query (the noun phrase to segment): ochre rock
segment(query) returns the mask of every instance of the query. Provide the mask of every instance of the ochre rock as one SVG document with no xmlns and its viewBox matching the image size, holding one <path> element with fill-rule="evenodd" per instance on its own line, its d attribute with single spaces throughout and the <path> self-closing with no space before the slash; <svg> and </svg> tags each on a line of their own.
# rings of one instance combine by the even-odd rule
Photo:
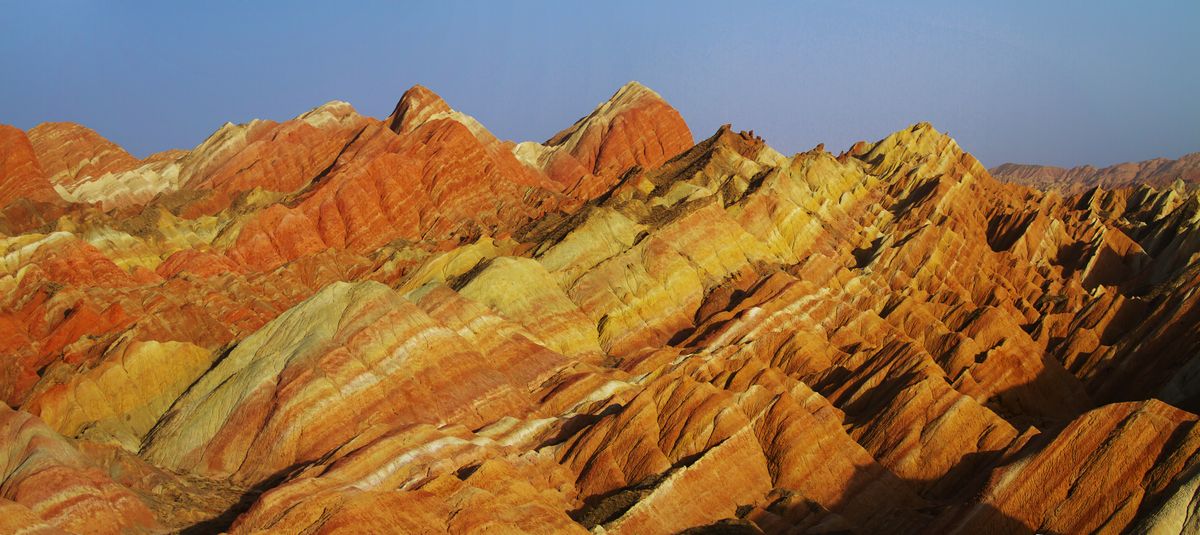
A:
<svg viewBox="0 0 1200 535">
<path fill-rule="evenodd" d="M 1120 531 L 1133 521 L 1142 502 L 1153 503 L 1182 477 L 1191 477 L 1183 472 L 1194 465 L 1189 460 L 1200 445 L 1200 435 L 1195 428 L 1196 416 L 1173 408 L 1155 399 L 1145 402 L 1108 405 L 1085 414 L 1035 452 L 1032 444 L 1013 454 L 1016 459 L 994 472 L 978 503 L 964 508 L 954 520 L 946 525 L 947 532 L 963 533 L 1040 532 L 1072 533 Z"/>
<path fill-rule="evenodd" d="M 138 160 L 129 154 L 125 150 L 91 130 L 79 124 L 63 122 L 48 123 L 38 125 L 28 131 L 29 140 L 48 179 L 52 184 L 65 187 L 74 186 L 87 180 L 130 169 L 138 164 Z"/>
<path fill-rule="evenodd" d="M 17 519 L 40 520 L 41 524 L 58 528 L 68 533 L 111 534 L 149 532 L 157 526 L 154 516 L 144 503 L 127 489 L 115 483 L 99 468 L 94 466 L 67 441 L 30 414 L 0 406 L 0 456 L 3 508 L 14 516 L 5 515 L 4 522 L 18 524 Z M 36 531 L 39 524 L 30 523 Z"/>
<path fill-rule="evenodd" d="M 45 202 L 57 199 L 52 186 L 26 133 L 10 125 L 0 125 L 0 208 L 20 199 Z"/>
<path fill-rule="evenodd" d="M 497 257 L 458 291 L 465 297 L 486 304 L 506 317 L 518 322 L 538 338 L 538 343 L 563 355 L 575 357 L 596 356 L 601 353 L 596 327 L 562 291 L 542 265 L 532 259 L 511 257 Z"/>
<path fill-rule="evenodd" d="M 26 409 L 40 417 L 61 435 L 75 436 L 85 430 L 89 439 L 95 441 L 114 441 L 132 451 L 137 451 L 146 435 L 178 397 L 211 365 L 213 357 L 209 351 L 187 342 L 133 342 L 121 350 L 123 354 L 110 357 L 98 366 L 73 377 L 70 381 L 34 395 L 25 405 Z"/>
<path fill-rule="evenodd" d="M 1185 181 L 1151 178 L 1186 169 L 1190 157 L 1043 191 L 997 180 L 953 139 L 923 122 L 834 156 L 822 147 L 785 157 L 756 135 L 724 126 L 697 144 L 678 113 L 653 92 L 633 82 L 547 143 L 504 141 L 421 85 L 407 91 L 387 119 L 372 119 L 335 100 L 288 120 L 226 124 L 194 148 L 135 159 L 84 127 L 50 123 L 29 134 L 0 127 L 0 393 L 5 399 L 0 451 L 8 452 L 0 498 L 0 530 L 279 533 L 705 533 L 971 533 L 1195 530 L 1196 411 L 1200 411 L 1200 194 Z"/>
<path fill-rule="evenodd" d="M 335 283 L 271 322 L 241 343 L 183 395 L 145 443 L 146 458 L 159 465 L 256 484 L 297 463 L 315 460 L 358 436 L 399 425 L 424 421 L 450 421 L 479 424 L 530 405 L 524 390 L 560 365 L 563 357 L 534 344 L 515 326 L 496 318 L 490 322 L 472 319 L 487 315 L 486 308 L 466 302 L 441 286 L 425 287 L 414 303 L 379 283 Z M 371 412 L 372 416 L 364 419 L 355 415 Z"/>
<path fill-rule="evenodd" d="M 545 172 L 550 178 L 564 186 L 571 195 L 589 200 L 603 193 L 628 169 L 635 166 L 647 168 L 656 167 L 693 144 L 692 134 L 680 115 L 655 92 L 636 82 L 629 82 L 592 112 L 542 144 L 527 142 L 516 145 L 513 150 L 522 161 Z"/>
</svg>

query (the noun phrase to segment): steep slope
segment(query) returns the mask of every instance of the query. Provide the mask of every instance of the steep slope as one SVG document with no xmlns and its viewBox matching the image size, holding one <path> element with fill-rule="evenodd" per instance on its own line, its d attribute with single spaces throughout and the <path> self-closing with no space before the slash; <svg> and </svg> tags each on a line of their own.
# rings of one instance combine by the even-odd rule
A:
<svg viewBox="0 0 1200 535">
<path fill-rule="evenodd" d="M 693 144 L 692 134 L 680 115 L 655 92 L 636 82 L 629 82 L 592 112 L 542 144 L 527 142 L 516 145 L 513 151 L 523 162 L 542 171 L 565 188 L 572 196 L 586 200 L 597 196 L 607 190 L 614 180 L 632 166 L 655 167 Z"/>
<path fill-rule="evenodd" d="M 362 116 L 346 103 L 330 102 L 288 121 L 227 124 L 191 151 L 159 155 L 52 192 L 38 155 L 15 128 L 3 163 L 23 189 L 10 202 L 25 227 L 0 238 L 0 385 L 13 431 L 0 438 L 13 461 L 4 476 L 4 527 L 79 530 L 98 524 L 131 531 L 530 533 L 1114 532 L 1131 529 L 1185 530 L 1195 522 L 1197 370 L 1200 347 L 1200 194 L 1185 187 L 1091 188 L 1067 197 L 998 181 L 952 139 L 923 122 L 835 156 L 822 147 L 786 157 L 752 134 L 722 127 L 700 143 L 659 95 L 633 82 L 546 144 L 504 142 L 422 85 L 408 89 L 385 121 Z M 100 144 L 67 137 L 45 154 L 115 154 Z M 74 492 L 89 498 L 65 505 L 55 501 Z"/>
<path fill-rule="evenodd" d="M 26 527 L 37 529 L 37 523 L 55 527 L 69 533 L 109 533 L 113 534 L 149 532 L 157 526 L 150 510 L 130 491 L 114 482 L 76 450 L 72 444 L 51 430 L 36 418 L 26 413 L 0 406 L 0 460 L 3 502 L 6 511 L 5 522 L 12 522 L 15 533 Z M 26 521 L 13 521 L 23 517 Z"/>
<path fill-rule="evenodd" d="M 57 198 L 34 149 L 29 139 L 23 131 L 7 125 L 0 125 L 0 207 L 6 207 L 15 201 L 22 199 L 29 201 L 50 201 Z"/>
<path fill-rule="evenodd" d="M 106 174 L 127 170 L 137 165 L 139 161 L 121 148 L 92 130 L 74 123 L 41 123 L 28 131 L 28 136 L 47 177 L 56 186 L 70 188 L 90 179 L 97 179 Z"/>
<path fill-rule="evenodd" d="M 420 87 L 407 91 L 397 107 L 399 115 L 389 121 L 410 129 L 395 132 L 374 122 L 359 131 L 316 184 L 295 196 L 293 201 L 274 205 L 249 219 L 229 253 L 234 260 L 257 269 L 269 269 L 292 259 L 331 247 L 366 253 L 398 238 L 418 242 L 434 235 L 443 239 L 470 240 L 485 234 L 493 235 L 509 231 L 557 206 L 562 200 L 556 185 L 521 164 L 490 135 L 471 120 L 430 110 L 450 108 L 434 94 Z"/>
<path fill-rule="evenodd" d="M 1010 533 L 1016 531 L 1068 533 L 1116 532 L 1127 528 L 1138 513 L 1141 505 L 1162 499 L 1170 484 L 1195 466 L 1191 460 L 1200 444 L 1195 415 L 1183 412 L 1155 400 L 1145 402 L 1110 405 L 1091 412 L 1073 422 L 1050 442 L 1033 452 L 1035 444 L 1025 445 L 1025 452 L 1014 452 L 1015 460 L 994 472 L 979 503 L 966 509 L 945 528 L 947 533 Z M 1073 499 L 1079 489 L 1102 489 L 1103 500 Z M 1163 510 L 1160 514 L 1178 514 Z"/>
</svg>

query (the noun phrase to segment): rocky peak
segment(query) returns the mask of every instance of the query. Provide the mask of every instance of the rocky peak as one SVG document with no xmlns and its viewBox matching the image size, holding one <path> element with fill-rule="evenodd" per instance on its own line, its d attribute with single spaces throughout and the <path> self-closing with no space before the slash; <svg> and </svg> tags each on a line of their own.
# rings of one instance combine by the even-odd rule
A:
<svg viewBox="0 0 1200 535">
<path fill-rule="evenodd" d="M 423 125 L 437 120 L 448 119 L 459 123 L 468 128 L 478 140 L 486 145 L 492 145 L 500 142 L 477 119 L 453 109 L 438 95 L 424 86 L 415 85 L 404 93 L 393 112 L 386 121 L 390 129 L 398 134 L 405 134 L 413 132 Z"/>
<path fill-rule="evenodd" d="M 44 171 L 26 134 L 20 129 L 7 125 L 0 125 L 0 208 L 19 198 L 27 198 L 31 200 L 44 201 L 58 198 L 46 178 Z"/>
<path fill-rule="evenodd" d="M 391 115 L 387 119 L 388 127 L 393 131 L 399 133 L 410 132 L 436 115 L 450 113 L 452 110 L 446 102 L 438 95 L 422 85 L 414 85 L 403 94 Z"/>
<path fill-rule="evenodd" d="M 988 177 L 986 170 L 974 157 L 964 151 L 952 137 L 934 128 L 929 122 L 921 122 L 896 132 L 874 144 L 856 144 L 848 154 L 871 165 L 871 173 L 879 176 L 890 175 L 898 168 L 909 167 L 920 170 L 922 175 L 933 177 L 944 176 L 956 179 L 966 174 L 979 178 Z"/>
<path fill-rule="evenodd" d="M 334 100 L 317 107 L 301 115 L 298 119 L 318 128 L 331 125 L 335 125 L 341 127 L 353 125 L 363 119 L 349 102 Z"/>
<path fill-rule="evenodd" d="M 482 128 L 420 85 L 407 92 L 387 122 L 361 118 L 364 128 L 337 127 L 359 119 L 348 104 L 333 101 L 289 121 L 227 125 L 185 155 L 170 152 L 70 191 L 80 202 L 52 204 L 37 198 L 54 192 L 24 131 L 0 125 L 0 398 L 0 460 L 0 534 L 50 526 L 69 533 L 170 532 L 403 532 L 680 533 L 738 528 L 751 533 L 1119 532 L 1194 525 L 1200 453 L 1200 352 L 1200 196 L 1194 191 L 1097 187 L 1080 199 L 998 184 L 949 136 L 922 122 L 834 158 L 821 147 L 784 159 L 755 134 L 724 125 L 694 147 L 683 118 L 651 90 L 632 82 L 548 144 L 481 143 Z M 65 135 L 49 154 L 78 141 Z"/>
<path fill-rule="evenodd" d="M 123 171 L 137 166 L 140 161 L 119 146 L 92 130 L 79 124 L 67 122 L 45 122 L 29 130 L 28 137 L 48 178 L 53 184 L 70 186 L 94 177 L 99 177 L 107 173 Z"/>
<path fill-rule="evenodd" d="M 527 164 L 543 171 L 553 180 L 565 185 L 573 195 L 583 198 L 593 198 L 615 184 L 618 177 L 633 166 L 655 167 L 692 146 L 692 134 L 680 114 L 655 92 L 637 82 L 629 82 L 591 112 L 551 138 L 543 144 L 523 143 L 514 148 L 517 157 Z"/>
<path fill-rule="evenodd" d="M 588 115 L 580 119 L 570 127 L 559 132 L 544 143 L 549 146 L 568 146 L 574 151 L 593 129 L 606 127 L 623 115 L 644 107 L 652 109 L 668 122 L 683 122 L 677 111 L 673 108 L 657 93 L 636 81 L 630 81 L 617 90 L 609 99 L 601 103 Z M 682 129 L 687 130 L 685 123 Z M 690 139 L 690 129 L 687 135 Z"/>
</svg>

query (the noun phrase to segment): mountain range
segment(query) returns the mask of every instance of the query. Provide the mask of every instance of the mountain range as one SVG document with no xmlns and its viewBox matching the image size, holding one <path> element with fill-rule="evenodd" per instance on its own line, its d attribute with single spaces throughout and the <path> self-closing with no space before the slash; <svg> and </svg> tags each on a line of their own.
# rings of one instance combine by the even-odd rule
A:
<svg viewBox="0 0 1200 535">
<path fill-rule="evenodd" d="M 1018 183 L 1045 190 L 1051 189 L 1070 194 L 1081 193 L 1093 188 L 1125 188 L 1146 185 L 1162 188 L 1173 186 L 1177 182 L 1194 187 L 1200 180 L 1200 152 L 1188 154 L 1176 160 L 1160 158 L 1138 162 L 1127 162 L 1099 169 L 1089 165 L 1067 169 L 1059 167 L 1009 163 L 998 166 L 990 170 L 991 175 L 1000 180 Z"/>
<path fill-rule="evenodd" d="M 413 86 L 384 120 L 361 115 L 347 102 L 329 102 L 289 120 L 225 124 L 194 148 L 137 158 L 85 126 L 47 122 L 27 131 L 0 125 L 0 447 L 0 531 L 27 533 L 1090 533 L 1189 533 L 1200 527 L 1200 202 L 1196 154 L 1178 160 L 1070 170 L 1008 164 L 989 171 L 954 140 L 924 122 L 834 154 L 821 146 L 789 156 L 727 125 L 697 141 L 679 113 L 654 91 L 634 82 L 544 143 L 503 141 L 425 87 Z"/>
</svg>

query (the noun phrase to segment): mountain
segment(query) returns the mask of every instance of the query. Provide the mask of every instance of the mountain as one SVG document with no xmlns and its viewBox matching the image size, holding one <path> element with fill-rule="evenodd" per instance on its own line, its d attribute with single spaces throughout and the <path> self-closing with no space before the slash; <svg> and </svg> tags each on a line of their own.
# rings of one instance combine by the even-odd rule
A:
<svg viewBox="0 0 1200 535">
<path fill-rule="evenodd" d="M 1099 169 L 1089 165 L 1066 169 L 1060 167 L 1007 163 L 992 169 L 991 174 L 1002 181 L 1013 182 L 1045 190 L 1054 189 L 1069 193 L 1078 193 L 1094 187 L 1110 188 L 1129 187 L 1143 184 L 1161 188 L 1167 187 L 1178 181 L 1187 184 L 1200 184 L 1200 152 L 1188 154 L 1176 160 L 1160 158 L 1138 162 L 1127 162 Z"/>
<path fill-rule="evenodd" d="M 515 152 L 523 162 L 546 173 L 550 178 L 564 185 L 568 193 L 586 200 L 603 193 L 615 178 L 632 166 L 655 167 L 694 144 L 692 134 L 680 115 L 655 92 L 636 82 L 630 82 L 618 90 L 612 97 L 589 114 L 543 143 L 525 142 L 517 145 Z"/>
<path fill-rule="evenodd" d="M 1189 532 L 1195 529 L 1200 397 L 1200 192 L 1146 184 L 1050 193 L 998 180 L 954 140 L 924 122 L 834 155 L 821 146 L 787 157 L 753 134 L 724 126 L 699 142 L 661 95 L 633 82 L 546 143 L 505 141 L 422 85 L 407 90 L 385 120 L 363 116 L 346 102 L 329 102 L 289 120 L 226 124 L 194 148 L 137 159 L 80 126 L 0 127 L 0 359 L 0 460 L 0 503 L 4 529 L 75 533 L 475 533 L 980 533 Z"/>
</svg>

